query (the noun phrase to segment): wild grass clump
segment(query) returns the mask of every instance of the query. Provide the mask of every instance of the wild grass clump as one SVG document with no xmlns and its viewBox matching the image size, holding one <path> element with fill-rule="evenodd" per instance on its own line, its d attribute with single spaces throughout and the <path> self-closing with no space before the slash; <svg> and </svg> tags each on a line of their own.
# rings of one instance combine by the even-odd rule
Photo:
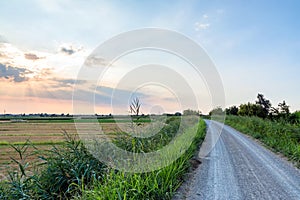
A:
<svg viewBox="0 0 300 200">
<path fill-rule="evenodd" d="M 7 186 L 4 182 L 0 182 L 0 199 L 7 199 L 7 195 L 9 191 L 8 192 L 8 187 Z"/>
<path fill-rule="evenodd" d="M 39 154 L 38 150 L 35 152 L 42 162 L 35 164 L 31 161 L 26 159 L 33 154 L 27 151 L 28 147 L 33 145 L 28 143 L 21 145 L 11 145 L 18 153 L 18 158 L 11 158 L 18 165 L 18 170 L 12 170 L 8 172 L 8 179 L 0 185 L 0 190 L 4 191 L 2 195 L 1 199 L 7 199 L 11 200 L 18 199 L 68 199 L 75 195 L 80 195 L 83 190 L 91 185 L 94 181 L 98 181 L 102 178 L 102 174 L 105 166 L 91 155 L 77 138 L 71 136 L 65 133 L 66 140 L 65 143 L 60 146 L 55 146 L 44 155 Z"/>
<path fill-rule="evenodd" d="M 58 147 L 54 146 L 49 152 L 48 156 L 42 158 L 45 162 L 45 166 L 41 172 L 39 177 L 39 181 L 43 189 L 49 194 L 55 199 L 60 198 L 69 198 L 76 193 L 80 193 L 83 188 L 88 186 L 94 181 L 102 179 L 102 175 L 105 165 L 91 155 L 80 140 L 79 140 L 74 136 L 69 135 L 65 132 L 66 139 L 66 143 L 62 147 Z"/>
<path fill-rule="evenodd" d="M 190 166 L 189 160 L 191 159 L 198 148 L 201 141 L 203 141 L 205 134 L 205 124 L 202 119 L 199 124 L 187 130 L 186 136 L 188 137 L 192 135 L 197 131 L 195 138 L 185 153 L 184 153 L 176 160 L 169 165 L 161 169 L 144 173 L 128 173 L 111 169 L 108 170 L 103 179 L 103 181 L 96 182 L 91 190 L 85 192 L 81 199 L 94 199 L 109 200 L 130 199 L 134 200 L 147 199 L 171 199 L 174 193 L 182 183 L 184 174 L 186 173 Z M 139 146 L 139 152 L 147 151 L 141 147 L 152 148 L 152 146 L 144 146 Z M 163 131 L 160 134 L 166 133 L 169 137 L 173 138 L 172 134 Z M 179 118 L 170 120 L 170 122 L 178 123 Z M 177 131 L 177 128 L 173 129 Z M 162 142 L 166 142 L 163 139 Z"/>
<path fill-rule="evenodd" d="M 117 139 L 115 139 L 114 143 L 119 147 L 127 151 L 138 153 L 142 153 L 141 152 L 145 153 L 155 151 L 162 148 L 163 147 L 169 143 L 175 136 L 178 133 L 181 122 L 181 121 L 180 117 L 171 117 L 166 120 L 166 123 L 163 127 L 158 133 L 153 136 L 145 138 L 139 137 L 133 137 L 126 133 L 121 134 Z"/>
<path fill-rule="evenodd" d="M 294 125 L 286 123 L 276 122 L 265 119 L 266 120 L 256 117 L 246 117 L 230 116 L 226 116 L 226 123 L 236 129 L 244 133 L 248 134 L 261 141 L 269 147 L 275 151 L 279 152 L 283 154 L 288 158 L 296 163 L 299 168 L 300 166 L 300 129 L 299 125 Z"/>
</svg>

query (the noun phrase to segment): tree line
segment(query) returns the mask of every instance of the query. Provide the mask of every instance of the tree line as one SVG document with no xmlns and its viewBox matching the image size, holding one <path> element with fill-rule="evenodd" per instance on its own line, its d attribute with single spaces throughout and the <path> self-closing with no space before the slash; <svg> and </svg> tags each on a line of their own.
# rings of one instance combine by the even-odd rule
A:
<svg viewBox="0 0 300 200">
<path fill-rule="evenodd" d="M 210 111 L 209 115 L 216 114 L 226 113 L 226 115 L 252 116 L 256 116 L 265 119 L 269 119 L 273 121 L 287 122 L 288 123 L 295 124 L 299 124 L 300 122 L 300 111 L 296 111 L 292 113 L 290 110 L 290 106 L 287 104 L 285 100 L 284 100 L 277 105 L 277 107 L 273 107 L 270 100 L 266 99 L 263 94 L 258 94 L 257 96 L 257 100 L 253 103 L 249 102 L 245 104 L 242 104 L 238 106 L 232 106 L 224 110 L 220 107 L 216 108 L 211 111 Z"/>
</svg>

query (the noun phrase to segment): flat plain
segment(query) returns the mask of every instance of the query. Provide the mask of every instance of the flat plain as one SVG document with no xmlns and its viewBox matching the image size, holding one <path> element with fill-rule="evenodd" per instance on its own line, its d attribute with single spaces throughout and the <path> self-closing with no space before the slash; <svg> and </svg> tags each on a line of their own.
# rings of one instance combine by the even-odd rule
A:
<svg viewBox="0 0 300 200">
<path fill-rule="evenodd" d="M 64 132 L 66 132 L 70 135 L 78 134 L 77 133 L 76 127 L 75 123 L 69 120 L 31 120 L 27 121 L 18 122 L 6 121 L 1 121 L 0 124 L 0 179 L 2 179 L 8 169 L 11 169 L 16 166 L 11 158 L 18 158 L 18 155 L 11 145 L 22 145 L 27 141 L 31 143 L 34 147 L 29 147 L 27 152 L 30 153 L 36 151 L 42 152 L 50 149 L 55 145 L 59 145 L 63 143 L 65 139 Z M 104 120 L 101 122 L 101 128 L 105 134 L 113 134 L 121 131 L 118 127 L 118 125 L 111 120 Z M 37 158 L 36 154 L 26 158 L 34 162 L 35 162 Z M 89 129 L 89 123 L 81 123 Z"/>
</svg>

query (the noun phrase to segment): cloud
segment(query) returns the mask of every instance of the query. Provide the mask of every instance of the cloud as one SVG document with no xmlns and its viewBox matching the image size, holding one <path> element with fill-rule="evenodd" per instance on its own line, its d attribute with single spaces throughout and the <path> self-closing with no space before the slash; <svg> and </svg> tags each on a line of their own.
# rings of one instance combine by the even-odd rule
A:
<svg viewBox="0 0 300 200">
<path fill-rule="evenodd" d="M 83 49 L 81 48 L 83 47 L 77 48 L 75 48 L 71 45 L 62 45 L 60 48 L 60 52 L 65 53 L 63 54 L 71 55 Z"/>
<path fill-rule="evenodd" d="M 25 75 L 32 72 L 25 68 L 22 68 L 14 67 L 7 65 L 5 65 L 0 63 L 0 78 L 11 79 L 15 82 L 23 82 L 28 80 L 28 79 Z"/>
<path fill-rule="evenodd" d="M 55 79 L 51 79 L 56 82 L 55 88 L 56 87 L 70 87 L 74 85 L 76 82 L 76 85 L 82 85 L 88 82 L 86 80 L 70 79 L 63 79 L 53 78 Z"/>
<path fill-rule="evenodd" d="M 31 53 L 25 53 L 24 55 L 26 59 L 31 60 L 35 61 L 34 60 L 42 59 L 44 57 L 39 57 L 35 54 Z"/>
<path fill-rule="evenodd" d="M 196 22 L 195 25 L 195 30 L 198 31 L 207 29 L 211 26 L 210 25 L 209 23 L 204 23 Z"/>
<path fill-rule="evenodd" d="M 49 80 L 38 81 L 34 84 L 38 85 L 35 87 L 26 87 L 26 96 L 58 100 L 68 100 L 81 102 L 88 103 L 95 103 L 95 105 L 106 105 L 110 106 L 112 102 L 116 107 L 121 107 L 124 111 L 128 106 L 128 101 L 132 95 L 131 91 L 103 86 L 99 87 L 93 86 L 94 88 L 88 87 L 92 85 L 86 84 L 86 80 L 66 79 L 47 79 Z M 75 82 L 80 85 L 76 89 L 74 94 L 73 92 L 73 85 Z M 138 92 L 134 93 L 139 97 L 145 97 L 146 95 Z"/>
<path fill-rule="evenodd" d="M 71 84 L 72 85 L 76 83 L 77 84 L 83 84 L 87 82 L 86 80 L 82 80 L 70 79 L 60 79 L 59 82 L 63 82 L 62 83 L 70 85 Z"/>
<path fill-rule="evenodd" d="M 85 65 L 91 67 L 106 66 L 109 64 L 111 64 L 104 58 L 100 57 L 97 55 L 92 55 L 88 57 L 85 62 Z"/>
<path fill-rule="evenodd" d="M 60 51 L 69 55 L 71 55 L 75 53 L 76 51 L 71 48 L 63 47 L 61 47 Z"/>
<path fill-rule="evenodd" d="M 208 15 L 204 14 L 202 17 L 205 19 L 209 18 L 208 17 Z"/>
</svg>

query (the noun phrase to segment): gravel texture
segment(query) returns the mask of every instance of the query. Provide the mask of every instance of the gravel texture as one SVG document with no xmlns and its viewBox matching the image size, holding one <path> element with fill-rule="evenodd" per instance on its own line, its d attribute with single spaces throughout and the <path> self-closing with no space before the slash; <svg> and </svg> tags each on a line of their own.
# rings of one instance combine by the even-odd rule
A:
<svg viewBox="0 0 300 200">
<path fill-rule="evenodd" d="M 259 144 L 250 138 L 230 127 L 224 125 L 220 135 L 217 131 L 222 129 L 222 124 L 217 122 L 206 120 L 208 126 L 206 139 L 200 150 L 200 158 L 201 156 L 202 148 L 206 149 L 215 142 L 219 134 L 220 136 L 215 145 L 207 156 L 200 159 L 202 163 L 193 173 L 180 189 L 174 199 L 186 199 L 190 200 L 195 199 L 217 199 L 223 200 L 228 199 L 232 200 L 237 199 L 244 199 L 242 200 L 253 199 L 257 200 L 264 199 L 270 199 L 274 200 L 279 199 L 294 200 L 300 200 L 300 171 L 293 166 L 293 165 Z"/>
</svg>

